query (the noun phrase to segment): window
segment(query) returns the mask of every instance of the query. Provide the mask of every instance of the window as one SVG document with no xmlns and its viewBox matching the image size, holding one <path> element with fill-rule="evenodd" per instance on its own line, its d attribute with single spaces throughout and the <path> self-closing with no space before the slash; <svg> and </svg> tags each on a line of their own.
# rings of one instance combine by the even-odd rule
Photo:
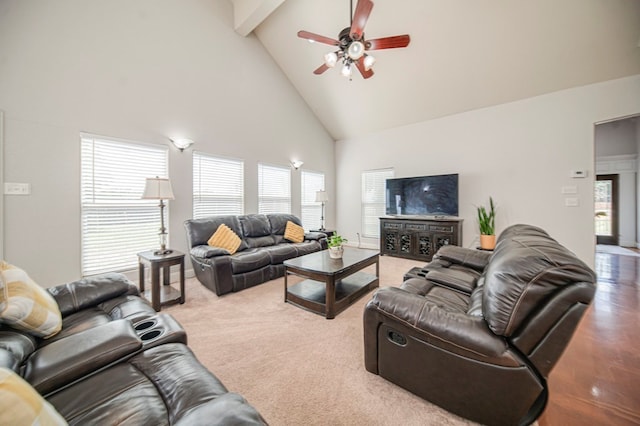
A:
<svg viewBox="0 0 640 426">
<path fill-rule="evenodd" d="M 214 157 L 203 153 L 193 152 L 193 218 L 199 218 L 216 215 L 240 215 L 244 213 L 244 161 Z"/>
<path fill-rule="evenodd" d="M 320 202 L 316 202 L 316 192 L 325 189 L 324 184 L 324 174 L 310 171 L 301 171 L 301 218 L 303 226 L 307 230 L 316 229 L 320 229 L 321 226 L 322 206 Z"/>
<path fill-rule="evenodd" d="M 279 213 L 291 213 L 291 197 L 290 168 L 284 167 L 265 165 L 260 163 L 258 166 L 258 210 L 260 214 Z"/>
<path fill-rule="evenodd" d="M 166 147 L 137 144 L 90 135 L 82 134 L 81 139 L 81 265 L 83 277 L 109 271 L 122 271 L 137 268 L 137 252 L 151 249 L 159 246 L 160 211 L 157 200 L 141 200 L 147 177 L 166 177 L 168 173 L 168 155 Z M 164 212 L 168 216 L 168 208 Z"/>
<path fill-rule="evenodd" d="M 362 233 L 363 237 L 368 237 L 379 238 L 379 217 L 385 215 L 385 197 L 386 179 L 394 177 L 394 173 L 393 169 L 379 169 L 366 171 L 362 172 Z"/>
</svg>

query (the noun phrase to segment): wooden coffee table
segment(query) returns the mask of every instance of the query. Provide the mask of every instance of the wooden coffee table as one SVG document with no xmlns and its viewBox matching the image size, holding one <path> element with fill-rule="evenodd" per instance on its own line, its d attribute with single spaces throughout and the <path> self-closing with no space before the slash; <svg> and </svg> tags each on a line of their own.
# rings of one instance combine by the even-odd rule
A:
<svg viewBox="0 0 640 426">
<path fill-rule="evenodd" d="M 285 268 L 284 301 L 323 315 L 328 319 L 333 318 L 361 297 L 373 289 L 379 286 L 379 252 L 375 250 L 360 249 L 345 247 L 342 259 L 334 259 L 330 258 L 328 249 L 284 261 Z M 288 277 L 290 273 L 307 279 L 288 287 Z M 373 264 L 377 265 L 375 276 L 361 270 Z"/>
</svg>

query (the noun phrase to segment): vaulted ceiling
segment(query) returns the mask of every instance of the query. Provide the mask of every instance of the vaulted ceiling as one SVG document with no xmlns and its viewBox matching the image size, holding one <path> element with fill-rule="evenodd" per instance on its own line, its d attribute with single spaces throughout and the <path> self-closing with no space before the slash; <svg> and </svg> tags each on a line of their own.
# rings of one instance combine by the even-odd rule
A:
<svg viewBox="0 0 640 426">
<path fill-rule="evenodd" d="M 351 80 L 342 76 L 336 67 L 319 76 L 312 73 L 323 61 L 323 55 L 332 50 L 331 46 L 308 42 L 296 36 L 300 29 L 334 38 L 350 23 L 350 0 L 233 0 L 236 30 L 243 35 L 253 31 L 332 136 L 337 140 L 535 96 L 551 92 L 640 73 L 640 0 L 374 0 L 375 5 L 365 28 L 367 39 L 409 33 L 412 41 L 407 48 L 376 51 L 375 75 L 366 81 L 356 72 Z"/>
</svg>

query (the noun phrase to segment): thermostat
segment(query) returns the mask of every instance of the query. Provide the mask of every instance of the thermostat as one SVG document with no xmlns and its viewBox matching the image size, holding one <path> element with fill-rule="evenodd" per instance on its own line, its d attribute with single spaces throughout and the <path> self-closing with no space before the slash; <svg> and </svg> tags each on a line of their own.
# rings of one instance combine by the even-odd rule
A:
<svg viewBox="0 0 640 426">
<path fill-rule="evenodd" d="M 570 172 L 570 176 L 573 178 L 586 178 L 588 174 L 587 170 L 573 170 Z"/>
</svg>

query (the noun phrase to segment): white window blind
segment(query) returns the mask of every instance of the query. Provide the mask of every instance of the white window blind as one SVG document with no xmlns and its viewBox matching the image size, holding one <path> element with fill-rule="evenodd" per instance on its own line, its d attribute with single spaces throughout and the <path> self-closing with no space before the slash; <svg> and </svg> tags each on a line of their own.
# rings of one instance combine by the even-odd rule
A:
<svg viewBox="0 0 640 426">
<path fill-rule="evenodd" d="M 81 141 L 81 258 L 82 276 L 92 275 L 109 271 L 122 271 L 137 268 L 137 252 L 159 247 L 160 210 L 157 200 L 141 200 L 147 177 L 168 177 L 168 155 L 166 147 L 143 145 L 89 135 L 81 134 Z M 168 217 L 168 207 L 164 214 Z"/>
<path fill-rule="evenodd" d="M 394 173 L 393 169 L 379 169 L 366 171 L 362 172 L 362 203 L 361 207 L 362 215 L 362 233 L 363 237 L 370 237 L 379 238 L 379 217 L 385 215 L 386 179 L 394 177 Z"/>
<path fill-rule="evenodd" d="M 324 174 L 310 171 L 301 171 L 301 218 L 303 226 L 306 230 L 319 229 L 321 226 L 322 206 L 320 202 L 316 202 L 316 192 L 324 189 Z"/>
<path fill-rule="evenodd" d="M 217 215 L 240 215 L 244 213 L 244 161 L 220 158 L 197 152 L 193 152 L 193 218 L 200 218 Z"/>
<path fill-rule="evenodd" d="M 279 213 L 291 213 L 291 187 L 290 168 L 286 167 L 273 166 L 259 163 L 258 168 L 258 182 L 259 186 L 258 190 L 258 209 L 260 214 Z"/>
</svg>

